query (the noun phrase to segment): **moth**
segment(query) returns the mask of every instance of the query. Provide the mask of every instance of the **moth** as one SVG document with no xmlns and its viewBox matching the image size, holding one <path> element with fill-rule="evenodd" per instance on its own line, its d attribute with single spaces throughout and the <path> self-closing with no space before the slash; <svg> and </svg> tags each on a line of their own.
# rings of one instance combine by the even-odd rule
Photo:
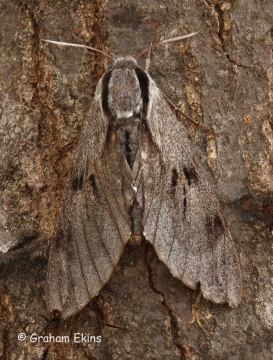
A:
<svg viewBox="0 0 273 360">
<path fill-rule="evenodd" d="M 232 308 L 240 304 L 242 293 L 242 278 L 239 260 L 235 246 L 216 197 L 197 160 L 191 150 L 190 144 L 169 105 L 148 72 L 139 67 L 136 60 L 129 56 L 115 59 L 110 70 L 106 71 L 97 85 L 95 95 L 78 143 L 60 208 L 51 245 L 46 281 L 46 299 L 48 311 L 65 319 L 81 310 L 92 298 L 96 296 L 109 279 L 122 254 L 129 239 L 136 235 L 141 236 L 151 243 L 159 258 L 169 269 L 173 275 L 192 289 L 196 289 L 199 283 L 205 298 L 215 303 L 228 303 Z"/>
</svg>

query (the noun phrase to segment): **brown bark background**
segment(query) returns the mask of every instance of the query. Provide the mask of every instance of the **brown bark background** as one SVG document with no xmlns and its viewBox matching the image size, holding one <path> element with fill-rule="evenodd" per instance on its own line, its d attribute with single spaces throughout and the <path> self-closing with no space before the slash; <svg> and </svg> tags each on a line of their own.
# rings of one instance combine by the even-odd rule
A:
<svg viewBox="0 0 273 360">
<path fill-rule="evenodd" d="M 273 213 L 272 104 L 273 78 L 272 55 L 273 20 L 273 4 L 271 0 L 190 0 L 110 1 L 70 0 L 59 1 L 45 0 L 0 0 L 0 109 L 1 113 L 0 126 L 0 272 L 0 359 L 226 359 L 273 359 L 273 273 L 272 218 Z M 90 106 L 96 85 L 104 70 L 104 60 L 97 54 L 74 48 L 64 48 L 40 42 L 41 38 L 86 44 L 102 49 L 115 56 L 129 54 L 136 55 L 148 45 L 156 22 L 160 20 L 156 40 L 173 37 L 200 30 L 199 34 L 192 39 L 153 48 L 150 73 L 162 91 L 186 113 L 216 132 L 218 136 L 214 138 L 183 120 L 181 126 L 187 128 L 192 144 L 218 196 L 239 252 L 244 278 L 244 294 L 242 302 L 235 310 L 226 305 L 216 305 L 203 298 L 195 305 L 199 292 L 190 290 L 174 277 L 158 259 L 152 248 L 144 242 L 137 246 L 127 246 L 122 258 L 113 275 L 98 296 L 81 312 L 62 323 L 51 320 L 45 306 L 44 285 L 48 248 L 72 156 L 84 118 Z M 42 342 L 31 343 L 30 335 L 35 333 L 42 335 L 69 335 L 70 343 Z M 73 333 L 83 333 L 96 336 L 101 335 L 101 342 L 73 343 Z M 18 341 L 18 333 L 26 333 L 26 341 Z"/>
</svg>

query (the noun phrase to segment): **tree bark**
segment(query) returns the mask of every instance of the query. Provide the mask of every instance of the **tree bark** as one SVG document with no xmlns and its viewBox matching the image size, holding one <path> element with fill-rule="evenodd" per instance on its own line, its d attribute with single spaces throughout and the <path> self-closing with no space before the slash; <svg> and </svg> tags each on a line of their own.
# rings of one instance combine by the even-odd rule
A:
<svg viewBox="0 0 273 360">
<path fill-rule="evenodd" d="M 273 175 L 272 148 L 273 144 L 272 117 L 273 69 L 272 65 L 273 5 L 271 0 L 230 1 L 204 0 L 151 0 L 147 2 L 128 0 L 121 2 L 111 1 L 65 0 L 61 2 L 41 0 L 1 0 L 0 4 L 1 52 L 0 64 L 1 106 L 0 134 L 1 138 L 0 165 L 1 188 L 0 199 L 0 267 L 1 271 L 0 294 L 0 355 L 2 359 L 184 359 L 273 359 L 273 260 L 272 255 Z M 75 48 L 65 48 L 43 43 L 41 39 L 71 42 L 93 46 L 114 56 L 137 55 L 150 44 L 153 30 L 159 20 L 155 41 L 200 31 L 194 38 L 156 47 L 152 50 L 150 74 L 162 91 L 188 115 L 216 132 L 216 137 L 178 117 L 185 129 L 221 204 L 239 253 L 244 279 L 244 294 L 241 304 L 236 308 L 211 303 L 176 279 L 157 257 L 152 247 L 143 241 L 140 245 L 128 245 L 114 273 L 97 297 L 76 315 L 62 322 L 52 320 L 46 310 L 44 287 L 49 244 L 62 194 L 81 126 L 90 106 L 96 85 L 104 71 L 105 59 L 95 53 Z M 27 339 L 21 342 L 17 336 L 23 332 Z M 76 333 L 97 337 L 81 339 Z M 38 342 L 33 334 L 44 336 Z M 145 59 L 140 58 L 139 65 L 144 66 Z"/>
</svg>

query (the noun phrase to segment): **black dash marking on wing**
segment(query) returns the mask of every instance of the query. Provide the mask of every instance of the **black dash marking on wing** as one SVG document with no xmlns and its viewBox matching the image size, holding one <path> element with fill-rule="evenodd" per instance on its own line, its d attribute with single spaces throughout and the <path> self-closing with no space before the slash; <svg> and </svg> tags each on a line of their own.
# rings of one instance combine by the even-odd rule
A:
<svg viewBox="0 0 273 360">
<path fill-rule="evenodd" d="M 143 103 L 143 112 L 146 119 L 149 100 L 149 80 L 147 74 L 142 69 L 138 68 L 136 69 L 135 70 L 136 74 L 139 81 L 140 87 Z"/>
<path fill-rule="evenodd" d="M 224 228 L 223 222 L 221 218 L 218 214 L 215 214 L 214 216 L 213 223 L 214 221 L 214 226 L 216 230 L 217 231 L 222 230 L 223 232 Z"/>
<path fill-rule="evenodd" d="M 110 118 L 111 114 L 108 104 L 109 85 L 110 80 L 112 73 L 110 70 L 103 75 L 102 82 L 102 95 L 101 93 L 102 99 L 102 107 L 106 115 Z"/>
<path fill-rule="evenodd" d="M 171 185 L 174 189 L 177 186 L 178 182 L 178 173 L 176 168 L 173 168 L 172 171 Z"/>
<path fill-rule="evenodd" d="M 218 214 L 214 214 L 214 217 L 208 216 L 206 220 L 206 226 L 209 234 L 213 234 L 221 232 L 224 232 L 224 227 L 223 222 L 221 218 Z"/>
<path fill-rule="evenodd" d="M 196 170 L 192 167 L 188 168 L 187 167 L 183 167 L 183 171 L 186 178 L 189 186 L 193 183 L 195 183 L 197 180 L 198 179 Z"/>
<path fill-rule="evenodd" d="M 72 186 L 71 186 L 74 191 L 77 191 L 82 189 L 83 181 L 83 173 L 80 173 L 82 174 L 78 177 L 74 178 L 72 182 Z"/>
<path fill-rule="evenodd" d="M 89 179 L 88 179 L 94 193 L 97 193 L 97 186 L 95 178 L 95 175 L 94 174 L 90 174 Z"/>
<path fill-rule="evenodd" d="M 185 185 L 183 187 L 183 213 L 184 217 L 186 216 L 187 208 L 187 196 L 186 198 L 187 194 L 187 191 Z"/>
<path fill-rule="evenodd" d="M 206 221 L 206 227 L 208 231 L 209 234 L 213 234 L 213 221 L 211 217 L 212 216 L 207 216 Z"/>
<path fill-rule="evenodd" d="M 183 209 L 184 217 L 186 215 L 187 207 L 187 201 L 186 197 L 184 197 L 183 204 L 184 205 Z"/>
</svg>

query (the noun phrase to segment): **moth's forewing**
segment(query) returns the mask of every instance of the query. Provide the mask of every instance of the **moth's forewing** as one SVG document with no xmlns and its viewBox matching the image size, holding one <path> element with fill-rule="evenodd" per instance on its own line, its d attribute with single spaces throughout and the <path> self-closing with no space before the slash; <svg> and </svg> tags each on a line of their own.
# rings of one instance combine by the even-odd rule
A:
<svg viewBox="0 0 273 360">
<path fill-rule="evenodd" d="M 188 286 L 195 290 L 199 282 L 205 298 L 217 303 L 227 302 L 233 307 L 240 303 L 242 294 L 242 278 L 239 260 L 232 238 L 226 224 L 216 197 L 198 161 L 194 158 L 187 138 L 181 130 L 177 121 L 168 104 L 150 77 L 149 84 L 149 109 L 146 120 L 147 125 L 141 132 L 141 149 L 145 155 L 142 159 L 143 181 L 145 204 L 143 220 L 145 236 L 153 245 L 159 257 L 169 268 L 173 275 L 182 281 Z"/>
<path fill-rule="evenodd" d="M 100 290 L 109 278 L 123 251 L 124 247 L 130 236 L 130 222 L 126 205 L 124 201 L 124 178 L 128 182 L 132 182 L 132 175 L 126 161 L 122 161 L 120 147 L 114 134 L 110 134 L 107 121 L 101 111 L 101 81 L 97 87 L 97 92 L 86 121 L 75 154 L 73 163 L 62 201 L 51 245 L 46 284 L 46 290 L 47 306 L 50 313 L 58 311 L 64 319 L 82 309 Z"/>
</svg>

